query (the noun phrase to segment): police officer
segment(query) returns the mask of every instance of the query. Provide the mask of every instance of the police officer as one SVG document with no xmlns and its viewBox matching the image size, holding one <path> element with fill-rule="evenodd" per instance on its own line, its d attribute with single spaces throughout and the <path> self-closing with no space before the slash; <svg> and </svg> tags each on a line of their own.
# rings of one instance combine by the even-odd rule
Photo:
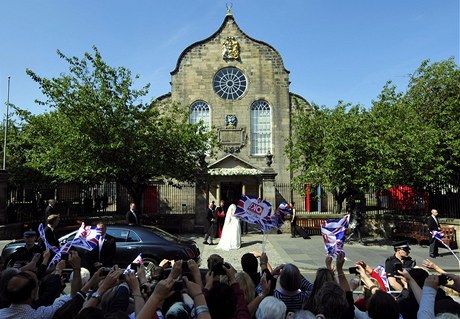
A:
<svg viewBox="0 0 460 319">
<path fill-rule="evenodd" d="M 385 262 L 385 272 L 386 272 L 389 284 L 392 290 L 401 291 L 403 287 L 402 281 L 398 278 L 394 277 L 402 275 L 397 271 L 400 270 L 413 268 L 416 264 L 415 260 L 414 260 L 409 256 L 410 252 L 410 247 L 407 241 L 401 241 L 393 243 L 395 254 L 387 259 Z"/>
<path fill-rule="evenodd" d="M 19 247 L 11 256 L 11 261 L 7 263 L 12 266 L 16 263 L 21 264 L 18 266 L 23 266 L 28 263 L 32 260 L 35 254 L 41 254 L 43 251 L 41 247 L 36 243 L 37 235 L 34 230 L 24 231 L 23 236 L 25 243 L 24 247 Z"/>
</svg>

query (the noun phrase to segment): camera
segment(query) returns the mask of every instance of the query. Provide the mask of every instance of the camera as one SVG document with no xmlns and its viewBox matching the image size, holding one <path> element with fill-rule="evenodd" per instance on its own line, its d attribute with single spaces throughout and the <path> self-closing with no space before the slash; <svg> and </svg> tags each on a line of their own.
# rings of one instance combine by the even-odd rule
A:
<svg viewBox="0 0 460 319">
<path fill-rule="evenodd" d="M 448 279 L 446 275 L 442 274 L 438 276 L 438 285 L 443 286 L 447 285 L 447 281 Z"/>
<path fill-rule="evenodd" d="M 395 274 L 398 275 L 399 275 L 399 271 L 402 271 L 403 270 L 403 266 L 402 263 L 395 263 L 394 266 Z"/>
<path fill-rule="evenodd" d="M 61 256 L 61 260 L 68 261 L 69 259 L 69 254 L 67 253 L 62 253 Z"/>
<path fill-rule="evenodd" d="M 211 270 L 214 274 L 215 275 L 226 275 L 226 272 L 224 268 L 225 266 L 228 270 L 230 267 L 228 263 L 217 262 L 214 266 L 213 266 Z"/>
<path fill-rule="evenodd" d="M 140 265 L 141 264 L 136 263 L 132 263 L 131 262 L 130 267 L 132 270 L 137 271 Z"/>
<path fill-rule="evenodd" d="M 349 267 L 349 274 L 359 274 L 357 270 L 357 267 Z"/>
</svg>

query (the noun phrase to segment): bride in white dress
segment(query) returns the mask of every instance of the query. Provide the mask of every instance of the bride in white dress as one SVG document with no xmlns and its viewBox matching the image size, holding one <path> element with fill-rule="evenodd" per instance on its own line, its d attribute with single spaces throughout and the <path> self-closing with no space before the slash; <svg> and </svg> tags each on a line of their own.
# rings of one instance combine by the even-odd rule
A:
<svg viewBox="0 0 460 319">
<path fill-rule="evenodd" d="M 216 248 L 221 249 L 227 251 L 233 249 L 239 249 L 241 244 L 241 236 L 240 223 L 239 219 L 234 216 L 236 209 L 236 205 L 232 203 L 229 207 L 227 211 L 223 228 L 221 238 Z"/>
</svg>

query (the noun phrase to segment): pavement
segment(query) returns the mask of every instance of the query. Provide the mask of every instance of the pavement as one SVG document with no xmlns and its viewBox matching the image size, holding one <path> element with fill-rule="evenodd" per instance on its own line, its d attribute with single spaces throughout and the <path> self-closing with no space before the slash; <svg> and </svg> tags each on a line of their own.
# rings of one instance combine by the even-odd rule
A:
<svg viewBox="0 0 460 319">
<path fill-rule="evenodd" d="M 267 237 L 265 248 L 270 264 L 274 267 L 280 264 L 287 263 L 291 263 L 296 265 L 304 275 L 308 277 L 314 275 L 317 269 L 325 266 L 325 254 L 322 236 L 315 235 L 308 239 L 304 239 L 301 237 L 291 238 L 290 234 L 268 234 Z M 354 266 L 354 262 L 362 260 L 374 268 L 380 265 L 384 265 L 386 259 L 395 253 L 390 241 L 382 239 L 370 238 L 364 238 L 363 243 L 353 242 L 345 244 L 346 259 L 345 268 Z M 225 251 L 217 249 L 215 244 L 214 246 L 202 244 L 202 237 L 193 237 L 196 241 L 200 249 L 202 256 L 202 266 L 206 266 L 206 261 L 209 255 L 217 253 L 234 266 L 237 270 L 241 270 L 240 259 L 244 253 L 256 251 L 261 253 L 262 249 L 263 235 L 259 233 L 251 233 L 241 237 L 241 248 L 237 250 Z M 459 263 L 454 255 L 447 248 L 439 248 L 440 257 L 434 259 L 430 257 L 430 260 L 449 272 L 459 273 Z M 410 256 L 416 260 L 418 266 L 422 265 L 423 260 L 429 258 L 429 246 L 411 245 L 411 251 Z M 454 253 L 458 256 L 459 251 L 454 249 Z"/>
<path fill-rule="evenodd" d="M 309 278 L 313 278 L 317 269 L 324 266 L 325 254 L 323 240 L 321 236 L 315 235 L 308 239 L 304 239 L 301 237 L 291 238 L 290 234 L 282 233 L 284 234 L 267 234 L 265 248 L 270 263 L 273 267 L 285 263 L 292 263 L 299 267 L 300 271 Z M 362 243 L 354 242 L 345 244 L 346 259 L 345 268 L 353 266 L 355 261 L 363 260 L 373 268 L 381 264 L 383 265 L 386 259 L 394 253 L 391 243 L 386 240 L 373 238 L 364 238 Z M 241 248 L 236 250 L 224 251 L 217 248 L 217 245 L 207 245 L 203 244 L 203 236 L 194 234 L 181 235 L 195 240 L 201 252 L 202 263 L 201 266 L 206 268 L 206 260 L 212 254 L 218 254 L 224 257 L 225 261 L 233 265 L 237 270 L 241 270 L 240 261 L 242 255 L 247 252 L 261 252 L 263 243 L 264 235 L 254 232 L 241 236 Z M 448 272 L 459 273 L 459 263 L 453 254 L 445 248 L 440 248 L 439 252 L 441 256 L 435 259 L 430 259 Z M 418 266 L 421 266 L 423 260 L 429 257 L 428 246 L 411 245 L 411 251 L 410 256 L 416 260 Z M 10 241 L 0 241 L 0 251 L 3 246 Z M 459 251 L 454 249 L 454 253 L 458 256 Z"/>
</svg>

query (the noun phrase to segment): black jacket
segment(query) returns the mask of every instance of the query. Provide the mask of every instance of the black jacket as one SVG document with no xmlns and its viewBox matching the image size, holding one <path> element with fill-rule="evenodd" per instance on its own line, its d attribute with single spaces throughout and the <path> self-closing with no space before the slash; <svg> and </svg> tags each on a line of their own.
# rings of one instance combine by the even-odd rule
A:
<svg viewBox="0 0 460 319">
<path fill-rule="evenodd" d="M 116 245 L 115 238 L 105 233 L 105 237 L 103 241 L 102 247 L 103 248 L 99 249 L 99 245 L 89 252 L 89 267 L 93 267 L 94 263 L 98 262 L 102 263 L 104 267 L 113 267 L 113 260 L 115 256 L 116 252 Z"/>
</svg>

